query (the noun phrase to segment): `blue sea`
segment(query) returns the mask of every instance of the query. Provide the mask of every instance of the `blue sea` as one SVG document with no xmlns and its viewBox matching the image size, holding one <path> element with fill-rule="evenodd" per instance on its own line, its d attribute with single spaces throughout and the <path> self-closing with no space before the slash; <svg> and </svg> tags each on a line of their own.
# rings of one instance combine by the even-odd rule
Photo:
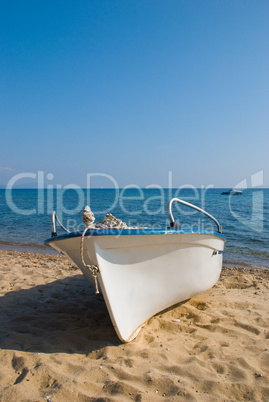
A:
<svg viewBox="0 0 269 402">
<path fill-rule="evenodd" d="M 36 248 L 41 250 L 45 240 L 51 236 L 51 228 L 50 223 L 52 210 L 56 210 L 57 214 L 62 222 L 70 231 L 83 230 L 84 226 L 81 213 L 85 205 L 90 205 L 97 221 L 102 220 L 106 213 L 111 213 L 131 226 L 166 228 L 170 223 L 167 212 L 167 202 L 172 197 L 177 197 L 194 204 L 208 212 L 216 218 L 222 226 L 226 240 L 224 256 L 224 266 L 259 267 L 269 269 L 269 189 L 245 189 L 243 194 L 230 196 L 220 194 L 226 189 L 206 188 L 193 189 L 195 188 L 171 189 L 153 188 L 143 189 L 134 187 L 126 189 L 38 189 L 24 189 L 0 190 L 0 248 L 27 249 L 32 250 Z M 173 204 L 173 214 L 176 221 L 184 228 L 191 228 L 205 230 L 216 230 L 216 224 L 210 219 L 198 212 L 185 206 Z"/>
</svg>

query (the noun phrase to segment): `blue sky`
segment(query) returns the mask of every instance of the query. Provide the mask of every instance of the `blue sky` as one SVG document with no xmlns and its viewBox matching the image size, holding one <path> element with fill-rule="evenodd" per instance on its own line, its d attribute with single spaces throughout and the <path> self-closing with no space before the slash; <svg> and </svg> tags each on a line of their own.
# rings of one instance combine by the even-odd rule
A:
<svg viewBox="0 0 269 402">
<path fill-rule="evenodd" d="M 53 185 L 74 183 L 85 188 L 87 173 L 105 173 L 115 178 L 120 187 L 134 183 L 144 187 L 154 183 L 168 187 L 168 172 L 172 171 L 174 188 L 186 184 L 197 186 L 212 184 L 217 187 L 230 187 L 260 170 L 264 170 L 264 186 L 269 187 L 269 0 L 137 0 L 105 1 L 101 0 L 61 1 L 1 1 L 0 8 L 0 128 L 2 144 L 0 151 L 0 184 L 6 184 L 10 178 L 19 173 L 43 171 L 54 175 Z M 109 181 L 97 176 L 94 186 L 110 186 Z"/>
</svg>

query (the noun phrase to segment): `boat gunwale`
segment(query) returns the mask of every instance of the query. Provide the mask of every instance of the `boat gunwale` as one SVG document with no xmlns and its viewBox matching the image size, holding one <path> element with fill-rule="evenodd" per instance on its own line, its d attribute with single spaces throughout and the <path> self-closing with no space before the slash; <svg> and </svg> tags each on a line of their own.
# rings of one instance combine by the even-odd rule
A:
<svg viewBox="0 0 269 402">
<path fill-rule="evenodd" d="M 125 229 L 117 228 L 99 228 L 95 229 L 90 229 L 86 232 L 85 237 L 94 236 L 118 236 L 146 235 L 150 236 L 161 235 L 186 234 L 197 234 L 214 235 L 226 240 L 226 237 L 221 233 L 213 231 L 202 230 L 196 229 L 165 229 L 135 228 L 129 228 Z M 71 238 L 81 237 L 83 232 L 81 231 L 58 235 L 47 239 L 44 242 L 46 246 L 55 241 L 60 240 Z"/>
</svg>

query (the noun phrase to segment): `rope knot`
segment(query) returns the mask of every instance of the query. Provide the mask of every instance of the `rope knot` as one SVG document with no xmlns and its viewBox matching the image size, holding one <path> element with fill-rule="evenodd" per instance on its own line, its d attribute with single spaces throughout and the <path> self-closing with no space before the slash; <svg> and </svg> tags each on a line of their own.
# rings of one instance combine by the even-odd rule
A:
<svg viewBox="0 0 269 402">
<path fill-rule="evenodd" d="M 85 206 L 85 207 L 82 212 L 83 221 L 88 228 L 94 228 L 94 223 L 95 219 L 94 215 L 89 206 Z"/>
</svg>

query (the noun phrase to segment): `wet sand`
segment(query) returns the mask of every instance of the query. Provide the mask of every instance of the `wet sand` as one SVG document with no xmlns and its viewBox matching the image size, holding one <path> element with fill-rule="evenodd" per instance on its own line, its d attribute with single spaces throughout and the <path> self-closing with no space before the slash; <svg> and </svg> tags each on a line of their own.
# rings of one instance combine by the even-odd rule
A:
<svg viewBox="0 0 269 402">
<path fill-rule="evenodd" d="M 184 303 L 151 318 L 133 342 L 124 345 L 117 338 L 101 295 L 95 295 L 93 287 L 87 282 L 70 260 L 63 256 L 0 250 L 0 401 L 124 401 L 128 400 L 137 401 L 189 400 L 194 401 L 269 401 L 269 271 L 245 269 L 224 269 L 216 286 Z"/>
</svg>

